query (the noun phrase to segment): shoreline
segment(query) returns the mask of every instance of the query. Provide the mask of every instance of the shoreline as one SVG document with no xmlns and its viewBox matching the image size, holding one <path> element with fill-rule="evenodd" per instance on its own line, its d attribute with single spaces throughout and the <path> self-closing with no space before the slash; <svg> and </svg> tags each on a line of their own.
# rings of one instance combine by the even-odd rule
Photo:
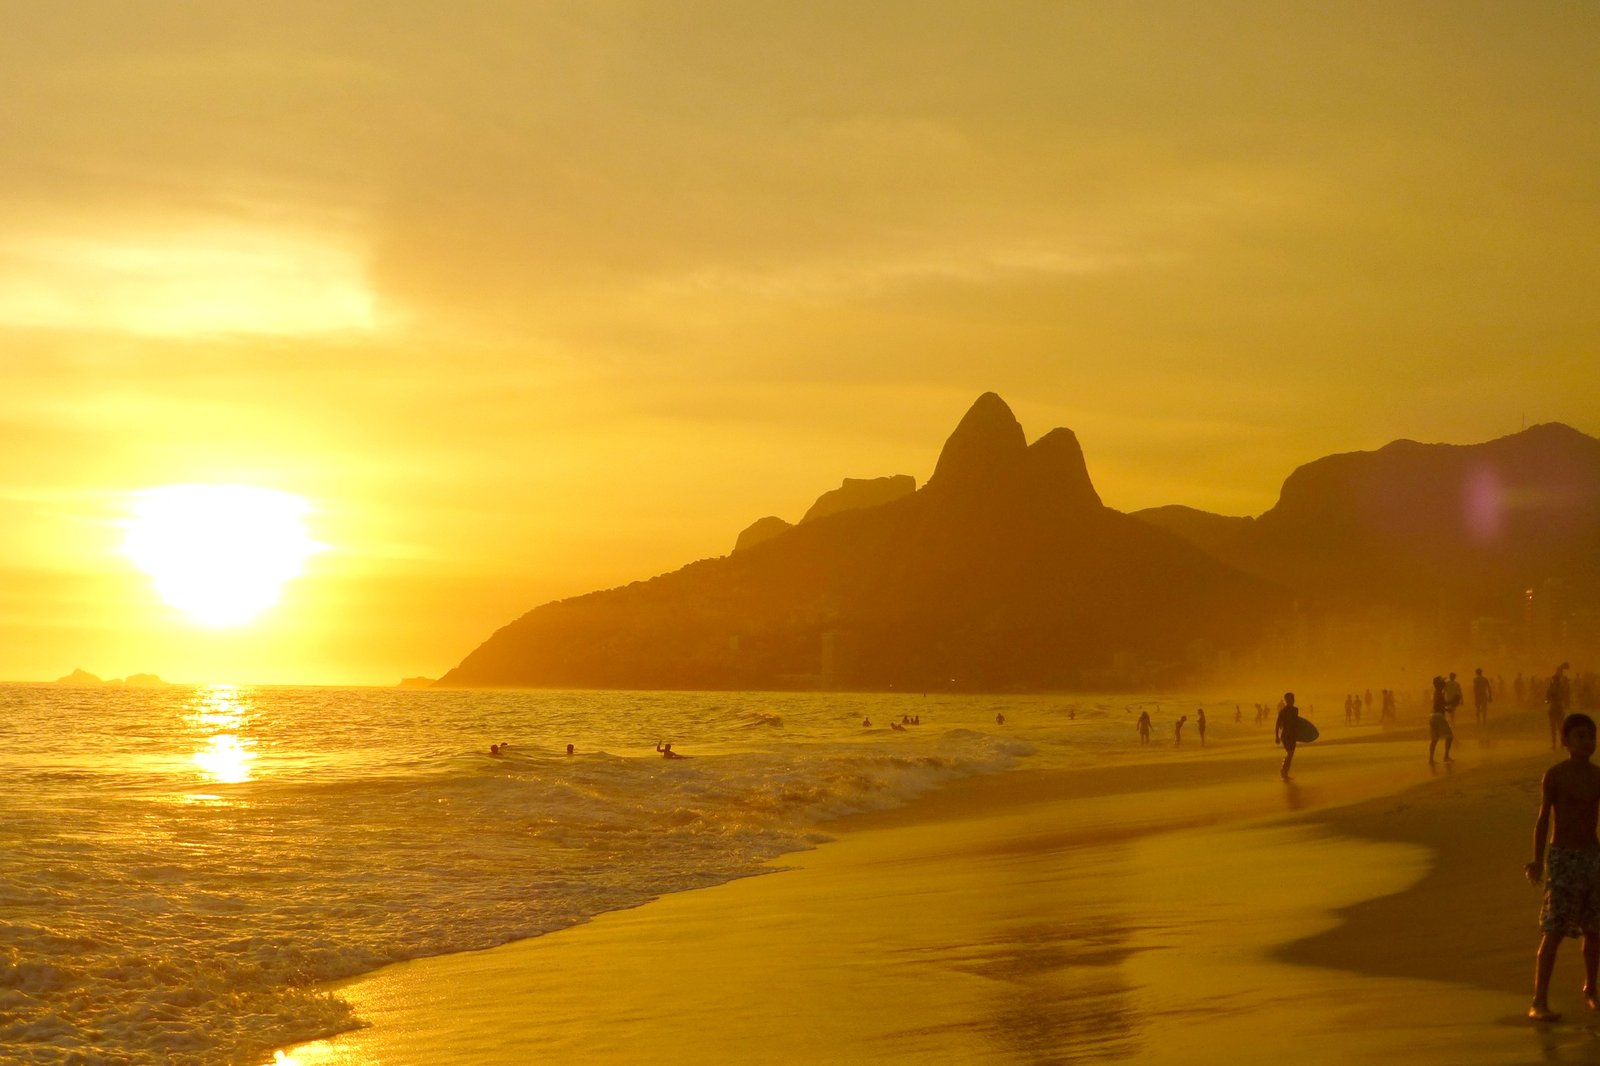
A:
<svg viewBox="0 0 1600 1066">
<path fill-rule="evenodd" d="M 328 988 L 351 1002 L 368 1027 L 289 1049 L 299 1066 L 548 1061 L 1034 1061 L 1049 1049 L 1066 1060 L 1136 1054 L 1141 1061 L 1185 1061 L 1186 1027 L 1202 1029 L 1237 1062 L 1292 1055 L 1306 1061 L 1405 1060 L 1416 1063 L 1496 1062 L 1529 1054 L 1528 1027 L 1508 1025 L 1524 1009 L 1538 895 L 1519 877 L 1533 812 L 1525 794 L 1552 758 L 1533 751 L 1523 729 L 1474 750 L 1447 776 L 1430 777 L 1412 729 L 1316 744 L 1297 758 L 1297 782 L 1277 782 L 1275 749 L 1245 742 L 1175 759 L 1133 759 L 1077 770 L 1020 770 L 963 780 L 894 810 L 847 816 L 820 827 L 833 841 L 771 862 L 771 873 L 668 896 L 552 934 L 491 949 L 401 963 Z M 1344 1006 L 1376 996 L 1386 1005 L 1428 999 L 1432 1018 L 1454 1018 L 1449 1035 L 1431 1021 L 1421 1046 L 1411 1008 L 1381 1010 L 1352 1032 Z M 1290 996 L 1304 1042 L 1247 1018 L 1254 1003 Z M 1495 861 L 1517 877 L 1493 883 Z M 1503 852 L 1514 827 L 1521 836 L 1514 852 Z"/>
</svg>

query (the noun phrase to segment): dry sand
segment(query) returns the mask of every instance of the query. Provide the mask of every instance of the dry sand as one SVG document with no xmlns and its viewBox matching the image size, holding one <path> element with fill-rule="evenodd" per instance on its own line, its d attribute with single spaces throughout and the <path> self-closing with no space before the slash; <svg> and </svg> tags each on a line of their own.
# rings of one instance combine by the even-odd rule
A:
<svg viewBox="0 0 1600 1066">
<path fill-rule="evenodd" d="M 902 810 L 837 822 L 834 842 L 776 864 L 781 872 L 663 898 L 559 933 L 490 950 L 400 964 L 339 987 L 369 1027 L 289 1051 L 298 1066 L 603 1063 L 1065 1063 L 1125 1060 L 1147 1063 L 1488 1063 L 1600 1061 L 1600 1026 L 1578 1004 L 1581 962 L 1576 943 L 1564 948 L 1552 1001 L 1570 1020 L 1548 1027 L 1526 1022 L 1539 894 L 1519 874 L 1529 852 L 1538 776 L 1553 758 L 1530 718 L 1482 735 L 1463 722 L 1456 766 L 1430 773 L 1420 730 L 1335 736 L 1301 750 L 1293 785 L 1277 781 L 1275 753 L 1263 740 L 1077 772 L 1015 773 L 965 782 Z"/>
</svg>

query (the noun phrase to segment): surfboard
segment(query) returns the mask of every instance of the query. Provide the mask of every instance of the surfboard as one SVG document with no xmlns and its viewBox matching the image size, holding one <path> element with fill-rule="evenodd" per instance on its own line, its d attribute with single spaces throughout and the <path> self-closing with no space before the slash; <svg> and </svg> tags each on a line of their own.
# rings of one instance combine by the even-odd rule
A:
<svg viewBox="0 0 1600 1066">
<path fill-rule="evenodd" d="M 1295 738 L 1297 743 L 1308 743 L 1316 741 L 1320 735 L 1316 726 L 1306 718 L 1296 717 Z"/>
</svg>

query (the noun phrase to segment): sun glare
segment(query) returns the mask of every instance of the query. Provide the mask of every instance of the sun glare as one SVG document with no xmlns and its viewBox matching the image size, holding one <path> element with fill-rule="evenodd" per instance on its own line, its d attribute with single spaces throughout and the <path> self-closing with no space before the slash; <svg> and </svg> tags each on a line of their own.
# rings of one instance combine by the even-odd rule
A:
<svg viewBox="0 0 1600 1066">
<path fill-rule="evenodd" d="M 307 558 L 324 547 L 310 538 L 302 517 L 312 509 L 306 500 L 284 492 L 243 485 L 172 485 L 136 493 L 123 550 L 151 579 L 164 601 L 204 625 L 221 627 L 245 624 L 279 601 L 283 585 L 302 573 Z"/>
</svg>

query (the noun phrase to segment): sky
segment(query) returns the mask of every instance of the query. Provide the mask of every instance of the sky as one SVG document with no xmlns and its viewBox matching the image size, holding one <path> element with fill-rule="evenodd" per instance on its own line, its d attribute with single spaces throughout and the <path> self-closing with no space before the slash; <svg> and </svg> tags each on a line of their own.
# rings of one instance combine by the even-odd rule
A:
<svg viewBox="0 0 1600 1066">
<path fill-rule="evenodd" d="M 1600 5 L 1588 3 L 894 2 L 258 3 L 0 1 L 0 679 L 51 680 L 79 667 L 108 679 L 142 671 L 181 681 L 381 684 L 442 673 L 500 626 L 540 603 L 645 578 L 730 550 L 740 529 L 769 513 L 792 521 L 844 477 L 929 476 L 945 438 L 980 393 L 998 391 L 1033 440 L 1058 425 L 1075 430 L 1103 501 L 1123 511 L 1176 502 L 1228 514 L 1260 514 L 1296 465 L 1397 439 L 1473 443 L 1551 420 L 1600 436 Z M 179 484 L 245 486 L 292 498 L 310 549 L 271 605 L 243 624 L 215 625 L 177 607 L 128 549 L 141 499 Z M 179 567 L 200 548 L 149 527 Z"/>
</svg>

